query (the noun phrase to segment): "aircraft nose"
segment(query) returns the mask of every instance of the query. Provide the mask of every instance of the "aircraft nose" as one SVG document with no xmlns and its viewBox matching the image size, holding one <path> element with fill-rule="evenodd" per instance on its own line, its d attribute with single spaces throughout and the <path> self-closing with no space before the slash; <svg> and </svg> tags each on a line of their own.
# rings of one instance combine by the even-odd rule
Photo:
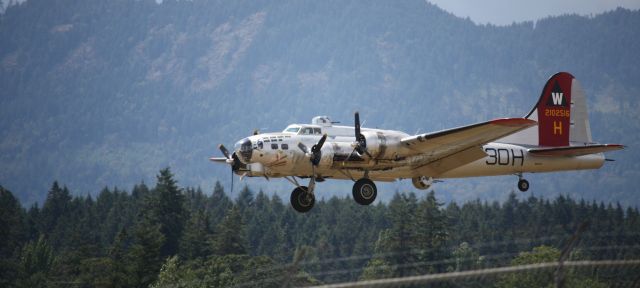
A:
<svg viewBox="0 0 640 288">
<path fill-rule="evenodd" d="M 250 139 L 249 138 L 245 138 L 235 143 L 237 144 L 234 145 L 234 149 L 240 161 L 245 164 L 250 164 L 253 149 L 252 148 L 252 143 Z"/>
</svg>

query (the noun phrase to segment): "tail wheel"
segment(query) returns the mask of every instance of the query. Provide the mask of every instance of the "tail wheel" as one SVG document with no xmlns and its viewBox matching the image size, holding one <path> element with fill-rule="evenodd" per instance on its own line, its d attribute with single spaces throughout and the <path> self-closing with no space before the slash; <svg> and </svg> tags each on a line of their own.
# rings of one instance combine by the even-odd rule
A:
<svg viewBox="0 0 640 288">
<path fill-rule="evenodd" d="M 355 182 L 352 191 L 353 197 L 356 202 L 361 205 L 368 205 L 375 201 L 377 194 L 377 188 L 373 181 L 366 178 L 362 178 Z"/>
<path fill-rule="evenodd" d="M 522 192 L 526 192 L 529 188 L 529 183 L 528 181 L 524 179 L 520 179 L 518 182 L 518 189 Z"/>
<path fill-rule="evenodd" d="M 307 212 L 313 208 L 315 202 L 315 198 L 313 194 L 308 192 L 308 187 L 304 186 L 299 186 L 294 189 L 291 194 L 290 201 L 293 208 L 298 212 L 303 213 Z"/>
</svg>

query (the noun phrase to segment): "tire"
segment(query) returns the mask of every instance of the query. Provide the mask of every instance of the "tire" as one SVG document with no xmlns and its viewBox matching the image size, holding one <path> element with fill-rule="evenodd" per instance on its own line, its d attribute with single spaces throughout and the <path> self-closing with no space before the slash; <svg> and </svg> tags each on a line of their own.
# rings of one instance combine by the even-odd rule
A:
<svg viewBox="0 0 640 288">
<path fill-rule="evenodd" d="M 377 194 L 377 188 L 373 181 L 369 179 L 363 178 L 354 183 L 352 191 L 353 197 L 356 202 L 361 205 L 368 205 L 375 201 Z"/>
<path fill-rule="evenodd" d="M 298 212 L 303 213 L 310 211 L 313 207 L 315 202 L 315 198 L 313 194 L 307 192 L 308 188 L 305 186 L 296 187 L 292 192 L 290 199 L 291 206 Z"/>
<path fill-rule="evenodd" d="M 517 184 L 518 188 L 521 192 L 526 192 L 529 188 L 529 183 L 528 181 L 524 179 L 520 179 Z"/>
</svg>

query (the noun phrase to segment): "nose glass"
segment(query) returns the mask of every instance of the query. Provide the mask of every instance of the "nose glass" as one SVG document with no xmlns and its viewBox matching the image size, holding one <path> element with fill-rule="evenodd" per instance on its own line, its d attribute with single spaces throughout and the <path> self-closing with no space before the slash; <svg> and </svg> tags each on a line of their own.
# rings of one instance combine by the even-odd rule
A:
<svg viewBox="0 0 640 288">
<path fill-rule="evenodd" d="M 246 164 L 247 164 L 251 161 L 252 151 L 252 145 L 251 141 L 247 138 L 244 138 L 236 143 L 234 146 L 234 149 L 236 153 L 239 157 L 240 161 Z"/>
</svg>

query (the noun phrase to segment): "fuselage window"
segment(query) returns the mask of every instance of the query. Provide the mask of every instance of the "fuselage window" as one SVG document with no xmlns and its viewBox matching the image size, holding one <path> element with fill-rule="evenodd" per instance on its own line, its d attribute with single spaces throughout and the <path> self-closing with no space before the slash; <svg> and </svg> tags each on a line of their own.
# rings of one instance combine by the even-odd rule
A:
<svg viewBox="0 0 640 288">
<path fill-rule="evenodd" d="M 263 148 L 263 142 L 262 140 L 258 140 L 257 143 L 257 145 L 258 149 L 262 150 Z"/>
<path fill-rule="evenodd" d="M 278 144 L 274 144 L 276 143 L 272 144 L 271 145 L 271 149 L 276 150 L 278 149 Z"/>
<path fill-rule="evenodd" d="M 303 127 L 301 134 L 304 135 L 312 135 L 313 133 L 313 129 L 308 127 L 304 128 Z"/>
<path fill-rule="evenodd" d="M 282 144 L 281 145 L 282 150 L 288 150 L 288 144 L 284 143 Z"/>
</svg>

